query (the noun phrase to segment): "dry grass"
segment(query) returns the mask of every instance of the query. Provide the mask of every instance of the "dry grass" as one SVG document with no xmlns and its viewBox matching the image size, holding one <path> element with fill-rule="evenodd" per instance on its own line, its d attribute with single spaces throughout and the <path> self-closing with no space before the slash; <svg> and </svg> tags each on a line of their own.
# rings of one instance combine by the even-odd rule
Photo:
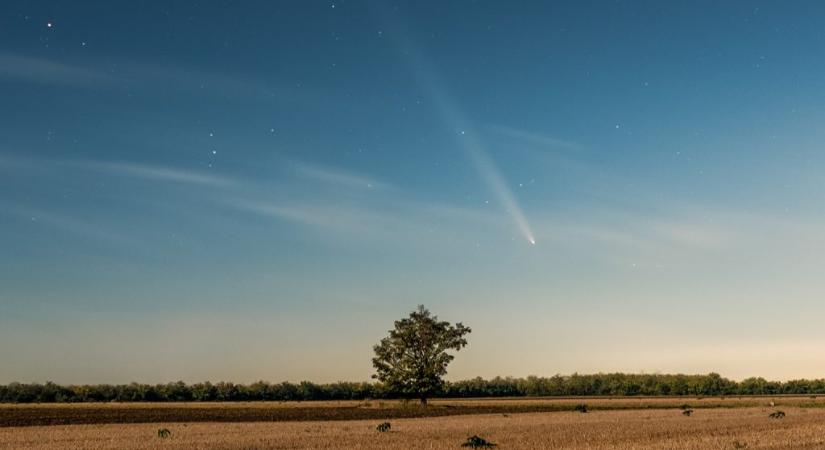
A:
<svg viewBox="0 0 825 450">
<path fill-rule="evenodd" d="M 391 432 L 377 433 L 374 421 L 293 422 L 265 423 L 192 423 L 164 424 L 171 432 L 171 437 L 158 438 L 159 424 L 49 426 L 45 427 L 0 428 L 0 449 L 159 449 L 351 449 L 374 450 L 391 448 L 408 449 L 456 449 L 469 436 L 477 434 L 499 444 L 499 449 L 732 449 L 737 448 L 758 449 L 802 449 L 825 448 L 825 410 L 782 407 L 788 416 L 781 420 L 770 419 L 767 415 L 775 409 L 766 407 L 696 409 L 692 417 L 686 417 L 675 409 L 596 411 L 585 414 L 570 412 L 473 415 L 393 420 Z"/>
</svg>

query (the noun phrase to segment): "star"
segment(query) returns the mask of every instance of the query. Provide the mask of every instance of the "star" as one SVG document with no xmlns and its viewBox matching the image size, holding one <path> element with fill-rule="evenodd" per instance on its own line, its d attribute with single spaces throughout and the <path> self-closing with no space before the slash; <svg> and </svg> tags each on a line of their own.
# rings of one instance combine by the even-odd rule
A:
<svg viewBox="0 0 825 450">
<path fill-rule="evenodd" d="M 53 23 L 51 22 L 47 22 L 46 24 L 47 28 L 51 28 L 53 27 Z"/>
</svg>

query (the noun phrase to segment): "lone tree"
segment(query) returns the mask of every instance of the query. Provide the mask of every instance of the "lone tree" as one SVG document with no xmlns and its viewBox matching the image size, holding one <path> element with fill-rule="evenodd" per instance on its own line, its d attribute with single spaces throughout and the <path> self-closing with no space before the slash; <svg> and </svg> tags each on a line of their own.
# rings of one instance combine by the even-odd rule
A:
<svg viewBox="0 0 825 450">
<path fill-rule="evenodd" d="M 445 321 L 438 321 L 438 317 L 432 314 L 421 304 L 417 310 L 410 313 L 409 317 L 395 321 L 395 328 L 389 331 L 389 336 L 373 347 L 376 355 L 372 361 L 377 372 L 373 377 L 384 383 L 391 390 L 411 398 L 419 398 L 422 405 L 426 405 L 428 398 L 439 391 L 443 383 L 442 378 L 447 372 L 447 366 L 454 358 L 447 350 L 459 350 L 467 345 L 467 340 L 463 337 L 472 330 L 458 322 L 454 326 Z"/>
</svg>

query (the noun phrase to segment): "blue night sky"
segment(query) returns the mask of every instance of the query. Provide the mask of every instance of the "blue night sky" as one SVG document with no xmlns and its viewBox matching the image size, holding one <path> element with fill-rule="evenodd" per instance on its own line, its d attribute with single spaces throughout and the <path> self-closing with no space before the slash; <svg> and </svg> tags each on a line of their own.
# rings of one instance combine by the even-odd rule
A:
<svg viewBox="0 0 825 450">
<path fill-rule="evenodd" d="M 470 343 L 451 367 L 451 378 L 605 371 L 719 373 L 736 379 L 754 375 L 777 379 L 825 376 L 825 343 L 822 260 L 825 249 L 825 108 L 825 6 L 820 2 L 632 2 L 367 1 L 153 2 L 58 2 L 5 0 L 0 7 L 0 314 L 0 381 L 110 382 L 188 380 L 368 380 L 372 347 L 398 318 L 423 303 L 444 319 L 471 325 Z"/>
</svg>

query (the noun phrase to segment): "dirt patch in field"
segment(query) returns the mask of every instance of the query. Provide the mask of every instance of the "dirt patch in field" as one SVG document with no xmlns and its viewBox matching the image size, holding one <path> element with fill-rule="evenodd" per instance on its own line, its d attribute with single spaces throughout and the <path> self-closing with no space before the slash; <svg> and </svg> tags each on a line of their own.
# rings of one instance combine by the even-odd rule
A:
<svg viewBox="0 0 825 450">
<path fill-rule="evenodd" d="M 464 415 L 573 411 L 585 404 L 587 411 L 659 409 L 702 408 L 725 408 L 768 407 L 772 402 L 778 407 L 795 407 L 818 408 L 825 406 L 825 400 L 806 397 L 672 398 L 646 398 L 488 399 L 435 400 L 425 409 L 414 403 L 391 401 L 291 402 L 178 403 L 131 403 L 0 405 L 0 427 L 125 423 L 233 422 L 284 422 L 307 421 L 376 420 Z"/>
<path fill-rule="evenodd" d="M 769 449 L 780 450 L 825 448 L 825 409 L 785 408 L 786 418 L 773 420 L 767 416 L 774 409 L 767 408 L 720 408 L 696 410 L 691 416 L 685 416 L 677 409 L 539 413 L 505 415 L 497 414 L 392 420 L 390 432 L 377 432 L 376 421 L 348 421 L 257 423 L 189 423 L 82 425 L 41 427 L 0 428 L 0 450 L 112 449 L 309 449 L 457 449 L 469 436 L 478 435 L 506 450 L 549 449 L 589 450 L 614 449 L 670 449 L 674 450 Z"/>
<path fill-rule="evenodd" d="M 53 425 L 124 423 L 215 422 L 272 422 L 389 419 L 475 414 L 539 412 L 561 411 L 567 409 L 564 405 L 548 405 L 463 406 L 442 405 L 423 408 L 419 407 L 364 408 L 360 407 L 336 407 L 332 408 L 306 407 L 273 408 L 263 407 L 244 407 L 223 408 L 218 405 L 212 408 L 170 407 L 159 408 L 145 407 L 66 408 L 32 407 L 0 408 L 0 427 L 44 426 Z"/>
</svg>

